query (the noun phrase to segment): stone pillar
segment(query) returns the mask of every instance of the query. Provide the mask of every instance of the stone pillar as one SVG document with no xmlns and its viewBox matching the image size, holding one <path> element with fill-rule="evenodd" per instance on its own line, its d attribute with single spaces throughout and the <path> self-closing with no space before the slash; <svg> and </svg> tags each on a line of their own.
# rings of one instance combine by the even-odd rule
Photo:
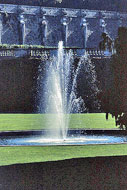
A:
<svg viewBox="0 0 127 190">
<path fill-rule="evenodd" d="M 42 18 L 41 25 L 41 29 L 42 33 L 41 31 L 42 35 L 40 36 L 42 36 L 41 40 L 42 42 L 41 43 L 42 45 L 46 45 L 47 37 L 47 21 L 44 15 Z"/>
<path fill-rule="evenodd" d="M 20 15 L 19 18 L 19 43 L 23 45 L 25 44 L 25 22 L 24 15 Z"/>
<path fill-rule="evenodd" d="M 121 16 L 119 19 L 119 27 L 122 27 L 123 20 Z"/>
<path fill-rule="evenodd" d="M 83 47 L 86 51 L 87 45 L 87 22 L 85 17 L 81 19 L 81 25 L 83 32 L 83 39 L 84 43 Z"/>
<path fill-rule="evenodd" d="M 3 25 L 3 17 L 0 13 L 0 44 L 2 44 L 2 37 Z"/>
<path fill-rule="evenodd" d="M 68 22 L 67 17 L 63 17 L 61 20 L 62 27 L 63 35 L 63 39 L 62 39 L 64 43 L 65 48 L 67 45 L 68 31 Z"/>
<path fill-rule="evenodd" d="M 106 24 L 104 19 L 100 19 L 100 25 L 102 32 L 102 33 L 106 33 Z"/>
</svg>

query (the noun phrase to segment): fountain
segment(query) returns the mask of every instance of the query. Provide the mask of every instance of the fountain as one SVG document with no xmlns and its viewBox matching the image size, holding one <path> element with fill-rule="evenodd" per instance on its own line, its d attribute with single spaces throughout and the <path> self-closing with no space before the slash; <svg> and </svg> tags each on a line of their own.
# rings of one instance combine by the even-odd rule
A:
<svg viewBox="0 0 127 190">
<path fill-rule="evenodd" d="M 111 144 L 123 143 L 127 143 L 127 131 L 109 130 L 95 130 L 73 129 L 69 129 L 70 117 L 72 113 L 80 113 L 86 111 L 87 109 L 83 100 L 81 96 L 78 95 L 77 90 L 77 81 L 80 83 L 78 76 L 81 80 L 81 71 L 85 70 L 85 75 L 83 72 L 83 76 L 86 75 L 83 81 L 85 81 L 85 87 L 88 92 L 90 88 L 87 86 L 92 85 L 90 89 L 95 89 L 97 91 L 95 83 L 95 79 L 93 69 L 92 71 L 92 66 L 88 60 L 87 55 L 81 58 L 77 66 L 74 65 L 74 60 L 72 51 L 67 52 L 67 50 L 64 50 L 62 41 L 59 41 L 58 47 L 57 56 L 51 56 L 49 60 L 46 63 L 45 76 L 41 81 L 41 88 L 44 91 L 40 90 L 40 96 L 41 96 L 39 109 L 39 113 L 44 112 L 46 123 L 44 130 L 23 131 L 19 131 L 9 132 L 11 131 L 0 132 L 0 146 L 18 146 L 24 145 L 28 146 L 65 145 L 74 145 L 97 144 L 106 144 L 113 143 Z M 42 107 L 43 104 L 45 99 L 45 103 L 44 110 Z"/>
<path fill-rule="evenodd" d="M 47 134 L 47 138 L 51 139 L 53 138 L 66 140 L 67 133 L 68 129 L 70 116 L 68 116 L 72 113 L 78 113 L 82 111 L 85 109 L 84 102 L 82 98 L 80 97 L 77 98 L 77 94 L 76 90 L 77 84 L 77 77 L 79 73 L 81 61 L 75 70 L 73 63 L 73 56 L 71 50 L 67 53 L 64 52 L 63 43 L 61 40 L 58 45 L 58 51 L 57 56 L 52 57 L 47 63 L 46 73 L 45 86 L 45 103 L 46 101 L 45 112 L 47 114 L 52 114 L 47 119 L 47 123 L 51 118 L 53 121 L 52 126 L 51 124 L 47 124 L 47 126 L 49 126 Z"/>
</svg>

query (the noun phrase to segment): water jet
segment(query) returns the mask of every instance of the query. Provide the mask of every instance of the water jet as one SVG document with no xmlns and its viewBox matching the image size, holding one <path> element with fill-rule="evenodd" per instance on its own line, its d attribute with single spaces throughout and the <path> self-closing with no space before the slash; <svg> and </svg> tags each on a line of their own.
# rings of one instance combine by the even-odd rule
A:
<svg viewBox="0 0 127 190">
<path fill-rule="evenodd" d="M 70 114 L 73 113 L 80 113 L 84 108 L 85 110 L 85 105 L 83 100 L 81 97 L 77 97 L 77 77 L 80 71 L 80 66 L 81 62 L 80 61 L 76 69 L 74 68 L 73 63 L 73 56 L 71 51 L 67 52 L 65 52 L 63 47 L 63 43 L 61 40 L 58 45 L 58 51 L 57 56 L 55 56 L 51 57 L 49 61 L 47 61 L 46 70 L 46 74 L 44 91 L 45 107 L 44 113 L 47 114 L 52 114 L 53 124 L 50 126 L 47 124 L 48 131 L 47 136 L 50 140 L 54 138 L 64 140 L 66 139 L 69 124 Z M 40 105 L 42 105 L 41 101 L 43 100 L 40 100 Z M 51 118 L 47 118 L 47 122 L 48 124 L 48 120 Z"/>
</svg>

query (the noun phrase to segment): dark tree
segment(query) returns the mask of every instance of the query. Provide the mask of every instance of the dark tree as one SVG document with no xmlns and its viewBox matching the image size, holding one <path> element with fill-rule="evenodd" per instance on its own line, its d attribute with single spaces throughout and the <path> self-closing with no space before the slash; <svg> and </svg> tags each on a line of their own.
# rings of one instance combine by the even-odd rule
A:
<svg viewBox="0 0 127 190">
<path fill-rule="evenodd" d="M 99 49 L 104 51 L 104 50 L 108 49 L 110 52 L 112 49 L 112 43 L 113 43 L 109 36 L 105 33 L 102 33 L 102 40 L 99 45 Z"/>
<path fill-rule="evenodd" d="M 79 74 L 77 78 L 77 86 L 78 96 L 81 96 L 83 99 L 85 103 L 87 110 L 87 112 L 99 112 L 100 110 L 100 105 L 98 100 L 97 99 L 97 94 L 99 91 L 98 87 L 98 83 L 96 74 L 95 67 L 90 58 L 88 57 L 82 57 L 80 61 L 80 70 Z"/>
<path fill-rule="evenodd" d="M 99 94 L 99 98 L 101 101 L 101 105 L 103 109 L 106 113 L 106 119 L 108 119 L 108 115 L 109 113 L 112 114 L 113 118 L 114 116 L 116 121 L 116 127 L 117 125 L 121 128 L 119 129 L 127 129 L 127 28 L 122 27 L 118 29 L 118 36 L 114 44 L 115 44 L 116 54 L 112 55 L 111 66 L 112 78 L 110 87 L 104 90 Z"/>
</svg>

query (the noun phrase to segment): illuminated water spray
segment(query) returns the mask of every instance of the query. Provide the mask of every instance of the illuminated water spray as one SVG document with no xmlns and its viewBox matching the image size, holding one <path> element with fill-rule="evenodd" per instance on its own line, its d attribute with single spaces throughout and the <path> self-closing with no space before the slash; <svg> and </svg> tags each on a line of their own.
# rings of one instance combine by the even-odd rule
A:
<svg viewBox="0 0 127 190">
<path fill-rule="evenodd" d="M 66 139 L 68 127 L 69 125 L 70 113 L 79 113 L 84 106 L 84 102 L 82 98 L 81 97 L 77 98 L 77 90 L 76 92 L 77 84 L 77 78 L 80 68 L 80 62 L 76 69 L 74 69 L 73 62 L 73 56 L 71 50 L 69 53 L 65 52 L 64 53 L 63 43 L 61 40 L 58 45 L 58 51 L 57 56 L 52 57 L 46 64 L 46 69 L 45 90 L 45 96 L 44 96 L 46 104 L 45 107 L 45 112 L 47 115 L 47 124 L 49 119 L 53 121 L 50 122 L 50 126 L 48 123 L 47 126 L 48 130 L 49 131 L 47 135 L 49 138 L 62 139 Z"/>
</svg>

